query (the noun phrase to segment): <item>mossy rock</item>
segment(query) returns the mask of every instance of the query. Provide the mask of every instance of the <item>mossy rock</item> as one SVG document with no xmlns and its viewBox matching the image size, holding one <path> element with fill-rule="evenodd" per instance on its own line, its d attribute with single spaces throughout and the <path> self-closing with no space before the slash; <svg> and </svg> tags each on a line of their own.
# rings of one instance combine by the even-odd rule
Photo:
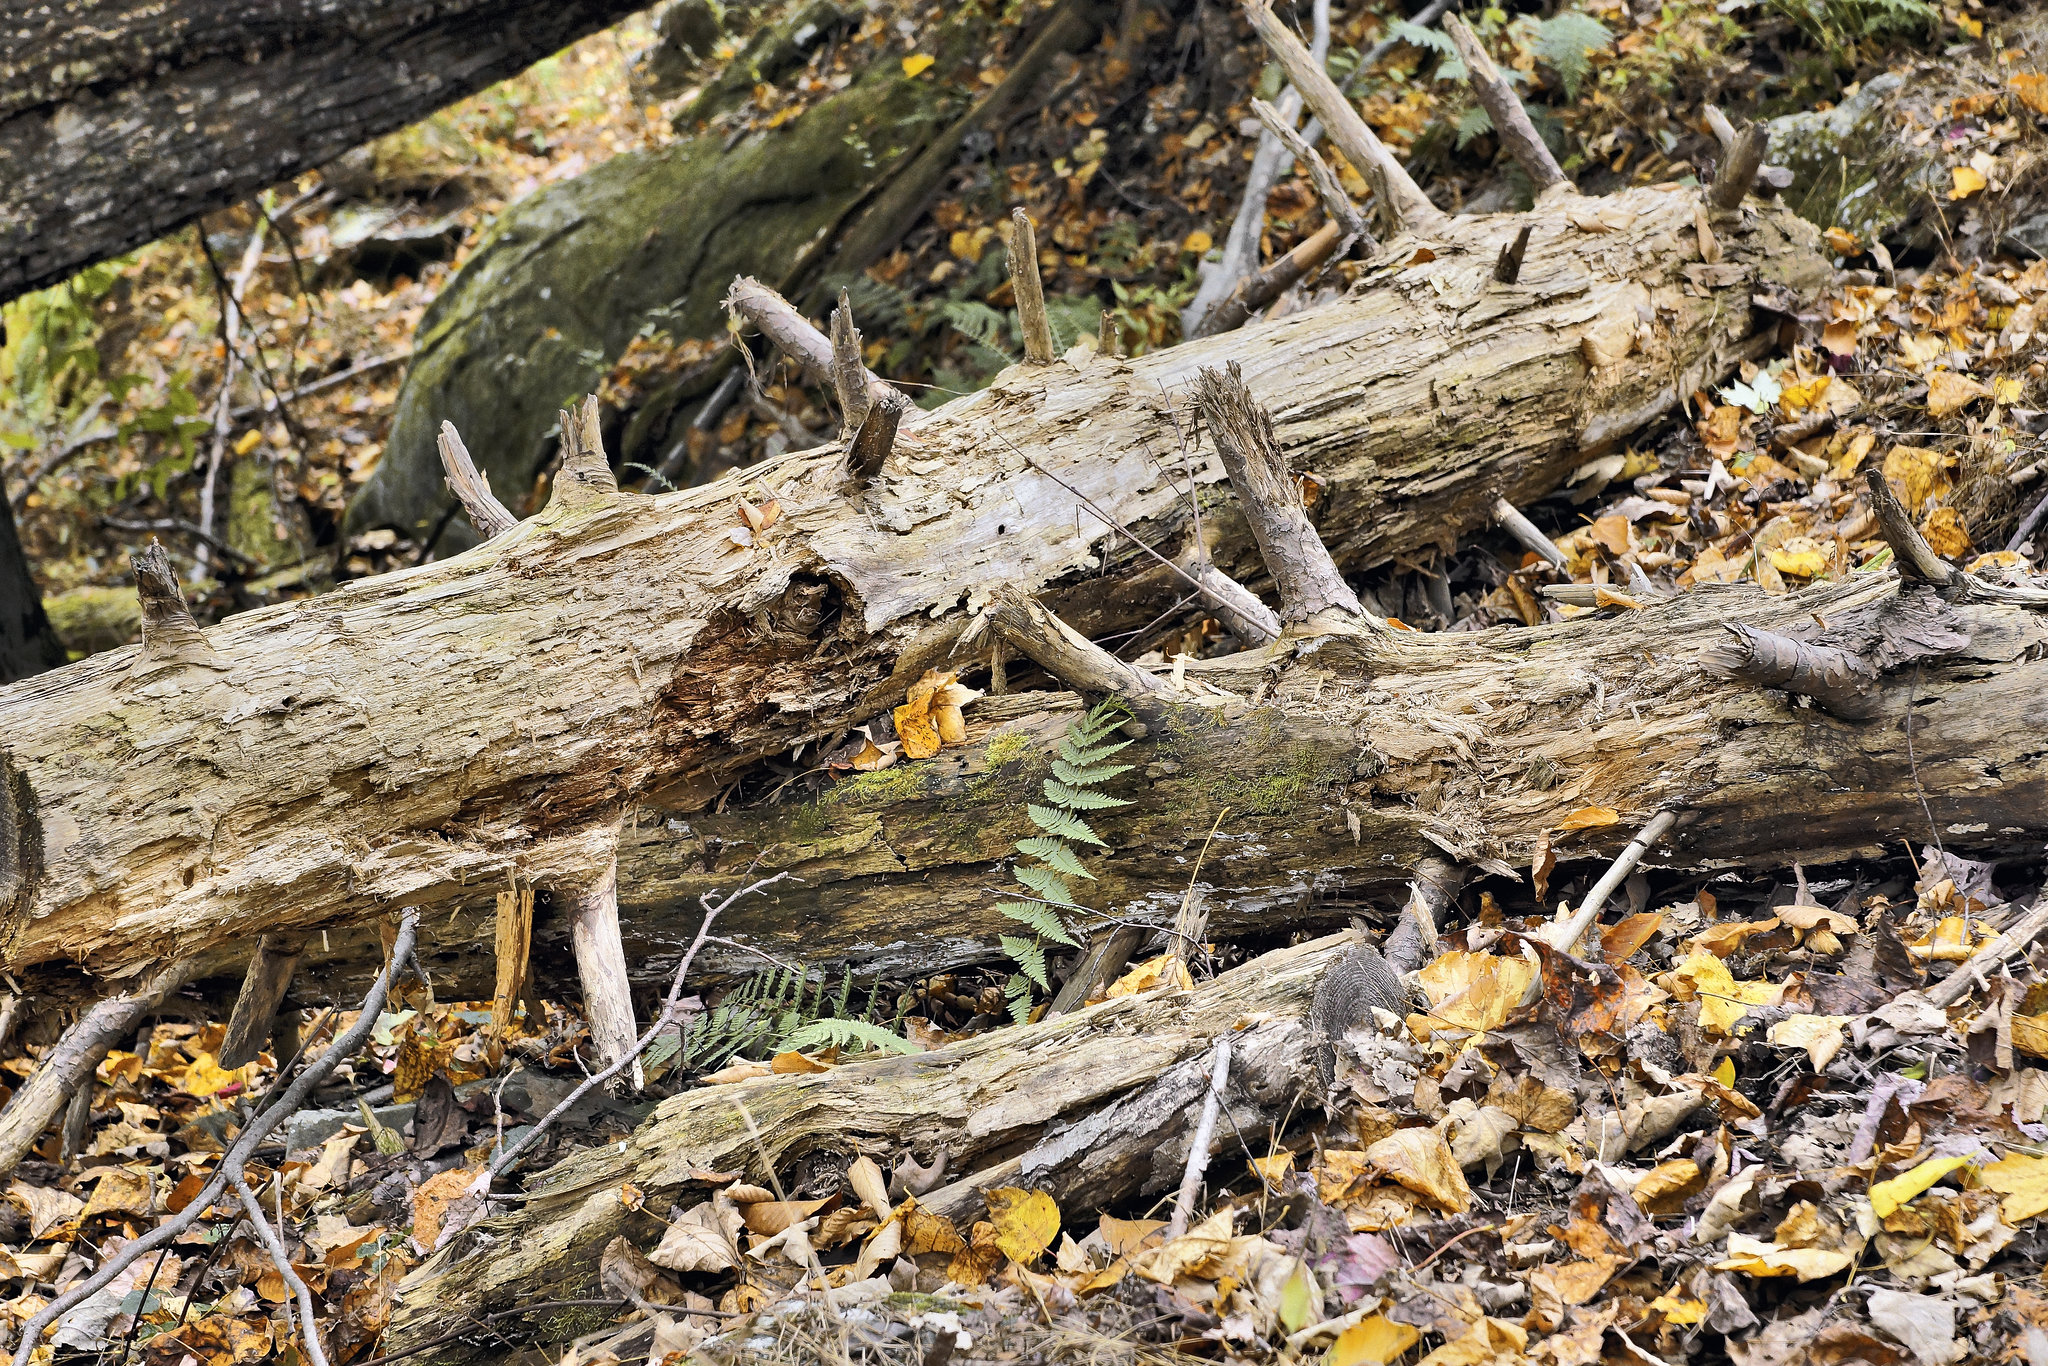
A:
<svg viewBox="0 0 2048 1366">
<path fill-rule="evenodd" d="M 954 81 L 935 77 L 967 60 L 974 19 L 956 14 L 937 69 L 910 79 L 896 62 L 874 63 L 851 85 L 778 128 L 751 132 L 728 149 L 721 129 L 650 151 L 620 156 L 510 208 L 421 322 L 382 463 L 348 509 L 350 534 L 386 525 L 423 542 L 446 524 L 435 546 L 443 553 L 474 542 L 474 531 L 452 510 L 435 443 L 441 421 L 452 421 L 500 498 L 518 514 L 530 513 L 536 483 L 555 446 L 556 410 L 592 388 L 636 333 L 652 327 L 680 337 L 716 335 L 725 326 L 720 302 L 735 275 L 752 274 L 777 283 L 805 270 L 873 190 L 966 104 Z"/>
</svg>

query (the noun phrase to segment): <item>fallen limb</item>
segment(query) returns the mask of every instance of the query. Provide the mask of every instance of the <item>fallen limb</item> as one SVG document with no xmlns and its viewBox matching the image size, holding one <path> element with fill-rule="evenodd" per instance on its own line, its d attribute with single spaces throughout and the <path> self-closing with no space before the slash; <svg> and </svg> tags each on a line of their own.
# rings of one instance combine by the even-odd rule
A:
<svg viewBox="0 0 2048 1366">
<path fill-rule="evenodd" d="M 581 1151 L 531 1181 L 520 1209 L 472 1225 L 406 1280 L 386 1343 L 394 1351 L 425 1344 L 464 1322 L 517 1306 L 538 1274 L 564 1296 L 596 1288 L 601 1250 L 616 1236 L 652 1248 L 664 1226 L 618 1200 L 621 1181 L 640 1187 L 650 1210 L 709 1196 L 699 1174 L 708 1169 L 742 1170 L 758 1184 L 798 1163 L 847 1165 L 864 1153 L 886 1169 L 897 1154 L 943 1146 L 954 1170 L 972 1173 L 918 1201 L 965 1226 L 983 1215 L 980 1189 L 1012 1181 L 1047 1191 L 1064 1207 L 1096 1207 L 1136 1194 L 1172 1190 L 1183 1176 L 1218 1039 L 1229 1038 L 1232 1058 L 1224 1104 L 1233 1122 L 1212 1128 L 1212 1147 L 1235 1152 L 1238 1132 L 1262 1132 L 1291 1108 L 1309 1077 L 1303 1016 L 1325 967 L 1354 943 L 1349 933 L 1265 955 L 1195 990 L 1119 998 L 1053 1019 L 985 1034 L 929 1053 L 855 1062 L 820 1074 L 771 1078 L 694 1090 L 665 1101 L 625 1144 Z M 426 1363 L 475 1360 L 479 1347 L 444 1343 Z M 760 1147 L 737 1115 L 736 1100 L 755 1118 Z"/>
</svg>

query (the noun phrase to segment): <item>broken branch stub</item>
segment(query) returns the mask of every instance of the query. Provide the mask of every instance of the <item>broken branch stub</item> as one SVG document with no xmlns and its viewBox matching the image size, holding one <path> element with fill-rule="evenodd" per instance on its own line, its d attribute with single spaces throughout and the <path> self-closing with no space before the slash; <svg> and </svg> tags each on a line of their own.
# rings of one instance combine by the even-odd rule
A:
<svg viewBox="0 0 2048 1366">
<path fill-rule="evenodd" d="M 131 557 L 141 609 L 142 654 L 136 662 L 139 666 L 145 658 L 152 663 L 212 663 L 215 654 L 201 632 L 187 604 L 169 559 L 161 544 L 152 537 L 150 545 Z"/>
<path fill-rule="evenodd" d="M 1775 633 L 1732 622 L 1723 625 L 1732 638 L 1709 657 L 1711 664 L 1759 686 L 1781 688 L 1810 698 L 1833 714 L 1849 720 L 1864 720 L 1875 714 L 1878 706 L 1877 673 L 1865 660 L 1850 651 L 1831 646 L 1807 644 Z"/>
<path fill-rule="evenodd" d="M 1012 210 L 1007 238 L 1009 272 L 1025 348 L 1025 361 L 1030 364 L 1051 364 L 1057 357 L 1040 278 L 1034 229 L 1025 210 L 1020 207 Z"/>
<path fill-rule="evenodd" d="M 1366 615 L 1307 515 L 1300 488 L 1280 449 L 1269 414 L 1254 401 L 1234 360 L 1221 369 L 1209 368 L 1198 372 L 1196 386 L 1202 417 L 1240 502 L 1282 601 L 1281 619 L 1297 623 L 1331 609 L 1382 625 Z"/>
<path fill-rule="evenodd" d="M 1262 269 L 1246 278 L 1199 324 L 1195 336 L 1213 335 L 1240 327 L 1257 311 L 1272 302 L 1288 289 L 1334 258 L 1348 236 L 1342 224 L 1332 220 Z"/>
<path fill-rule="evenodd" d="M 867 374 L 862 356 L 861 335 L 854 323 L 849 294 L 843 287 L 831 318 L 832 382 L 842 413 L 840 436 L 843 441 L 851 441 L 862 427 L 873 401 L 868 391 Z"/>
<path fill-rule="evenodd" d="M 1368 229 L 1363 211 L 1352 201 L 1335 174 L 1321 156 L 1277 109 L 1263 100 L 1254 98 L 1250 103 L 1253 113 L 1295 161 L 1307 169 L 1325 212 L 1333 222 L 1340 224 L 1348 237 L 1369 252 L 1378 250 L 1379 245 Z"/>
<path fill-rule="evenodd" d="M 1768 148 L 1769 134 L 1761 123 L 1752 122 L 1739 131 L 1716 174 L 1708 196 L 1710 206 L 1719 214 L 1733 213 L 1754 186 Z"/>
<path fill-rule="evenodd" d="M 1495 263 L 1493 277 L 1496 282 L 1506 285 L 1518 283 L 1532 231 L 1532 226 L 1524 223 L 1512 242 L 1502 247 Z"/>
<path fill-rule="evenodd" d="M 571 939 L 593 1040 L 600 1060 L 608 1067 L 631 1055 L 638 1033 L 632 1005 L 630 976 L 621 937 L 617 893 L 617 861 L 615 852 L 593 883 L 562 893 L 569 904 Z M 637 1091 L 644 1083 L 643 1069 L 636 1061 L 632 1070 L 631 1087 Z"/>
<path fill-rule="evenodd" d="M 488 540 L 517 524 L 518 518 L 493 494 L 487 477 L 475 464 L 453 423 L 443 421 L 437 442 L 444 469 L 445 481 L 482 539 Z"/>
<path fill-rule="evenodd" d="M 1570 182 L 1529 118 L 1528 112 L 1479 39 L 1461 18 L 1453 14 L 1444 17 L 1443 24 L 1466 68 L 1474 94 L 1492 122 L 1496 135 L 1530 178 L 1538 194 Z"/>
<path fill-rule="evenodd" d="M 602 444 L 597 397 L 587 394 L 577 407 L 559 410 L 562 456 L 552 484 L 549 508 L 569 508 L 605 501 L 618 495 L 619 489 Z"/>
<path fill-rule="evenodd" d="M 276 1013 L 289 986 L 306 938 L 303 934 L 288 932 L 262 935 L 251 961 L 217 1054 L 217 1064 L 224 1069 L 237 1069 L 255 1060 L 268 1043 Z"/>
<path fill-rule="evenodd" d="M 1255 31 L 1283 68 L 1288 79 L 1322 123 L 1340 152 L 1371 183 L 1383 209 L 1398 229 L 1422 234 L 1438 232 L 1446 217 L 1437 209 L 1291 30 L 1275 15 L 1270 0 L 1244 0 L 1244 9 Z"/>
<path fill-rule="evenodd" d="M 1017 589 L 1008 587 L 998 590 L 962 643 L 973 644 L 982 630 L 993 632 L 1001 641 L 1030 658 L 1076 692 L 1099 695 L 1118 694 L 1136 698 L 1166 691 L 1167 684 L 1140 668 L 1117 659 Z"/>
</svg>

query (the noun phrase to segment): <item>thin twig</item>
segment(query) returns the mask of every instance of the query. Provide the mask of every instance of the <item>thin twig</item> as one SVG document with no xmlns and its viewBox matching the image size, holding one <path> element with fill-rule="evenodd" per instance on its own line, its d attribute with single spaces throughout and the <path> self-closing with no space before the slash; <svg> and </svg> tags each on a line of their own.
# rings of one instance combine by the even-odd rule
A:
<svg viewBox="0 0 2048 1366">
<path fill-rule="evenodd" d="M 638 1061 L 664 1028 L 677 1018 L 681 990 L 693 960 L 709 936 L 709 932 L 718 915 L 742 897 L 790 876 L 787 871 L 748 884 L 724 899 L 715 907 L 710 904 L 711 892 L 699 897 L 706 914 L 694 939 L 678 967 L 662 1008 L 631 1049 L 602 1071 L 591 1075 L 536 1123 L 518 1142 L 499 1152 L 471 1186 L 472 1193 L 487 1193 L 491 1182 L 560 1117 L 597 1086 L 602 1085 Z"/>
<path fill-rule="evenodd" d="M 391 956 L 365 998 L 356 1022 L 275 1101 L 257 1114 L 235 1140 L 206 1185 L 184 1209 L 103 1261 L 98 1271 L 46 1305 L 23 1327 L 21 1339 L 12 1359 L 13 1366 L 28 1366 L 44 1334 L 69 1311 L 108 1285 L 143 1256 L 174 1241 L 195 1223 L 240 1173 L 251 1155 L 283 1121 L 302 1107 L 308 1095 L 345 1059 L 357 1053 L 372 1033 L 400 964 L 412 954 L 418 926 L 418 910 L 405 910 Z"/>
<path fill-rule="evenodd" d="M 1181 1185 L 1176 1198 L 1173 1212 L 1164 1236 L 1169 1242 L 1185 1233 L 1209 1161 L 1209 1148 L 1221 1102 L 1221 1093 L 1227 1082 L 1231 1056 L 1231 1037 L 1227 1033 L 1216 1040 L 1207 1092 L 1191 1145 Z"/>
<path fill-rule="evenodd" d="M 1629 875 L 1654 843 L 1668 833 L 1676 821 L 1676 813 L 1663 810 L 1655 815 L 1617 857 L 1587 895 L 1576 914 L 1566 924 L 1548 926 L 1534 937 L 1567 954 L 1594 922 L 1608 897 Z"/>
<path fill-rule="evenodd" d="M 281 1238 L 264 1214 L 260 1202 L 248 1186 L 241 1170 L 231 1172 L 231 1184 L 282 1278 L 298 1300 L 301 1334 L 311 1366 L 329 1366 L 319 1339 L 312 1296 L 309 1288 L 293 1267 Z"/>
</svg>

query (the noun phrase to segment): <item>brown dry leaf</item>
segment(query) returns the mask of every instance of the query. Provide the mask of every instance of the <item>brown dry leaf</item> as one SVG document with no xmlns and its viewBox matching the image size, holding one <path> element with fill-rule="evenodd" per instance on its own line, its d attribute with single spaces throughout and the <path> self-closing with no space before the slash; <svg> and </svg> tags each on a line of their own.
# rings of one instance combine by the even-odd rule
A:
<svg viewBox="0 0 2048 1366">
<path fill-rule="evenodd" d="M 1632 1193 L 1637 1202 L 1645 1211 L 1654 1215 L 1678 1213 L 1686 1201 L 1704 1187 L 1706 1177 L 1697 1164 L 1689 1159 L 1673 1159 L 1659 1164 L 1644 1175 Z"/>
<path fill-rule="evenodd" d="M 786 1051 L 775 1054 L 770 1061 L 770 1073 L 779 1075 L 824 1073 L 833 1070 L 830 1065 L 797 1051 Z"/>
<path fill-rule="evenodd" d="M 1838 226 L 1831 226 L 1824 231 L 1823 236 L 1828 245 L 1837 255 L 1852 256 L 1860 253 L 1862 249 L 1861 242 L 1854 233 Z"/>
<path fill-rule="evenodd" d="M 721 1193 L 691 1208 L 669 1224 L 660 1243 L 649 1256 L 655 1265 L 677 1271 L 714 1273 L 728 1270 L 739 1264 L 738 1233 L 743 1225 L 739 1212 Z"/>
<path fill-rule="evenodd" d="M 1547 899 L 1548 883 L 1557 861 L 1548 831 L 1539 835 L 1530 862 L 1531 877 L 1535 896 L 1539 903 Z"/>
<path fill-rule="evenodd" d="M 1611 553 L 1617 555 L 1625 554 L 1631 548 L 1629 520 L 1621 514 L 1612 514 L 1598 518 L 1590 524 L 1590 533 L 1593 540 Z"/>
<path fill-rule="evenodd" d="M 967 1245 L 955 1255 L 946 1272 L 948 1279 L 964 1287 L 976 1287 L 984 1284 L 1004 1263 L 1005 1255 L 998 1243 L 994 1225 L 986 1221 L 977 1221 L 971 1228 Z"/>
<path fill-rule="evenodd" d="M 757 1236 L 771 1237 L 782 1232 L 791 1225 L 808 1219 L 828 1202 L 824 1199 L 813 1200 L 761 1201 L 737 1205 L 738 1212 L 747 1230 Z"/>
<path fill-rule="evenodd" d="M 1947 416 L 1960 410 L 1977 399 L 1992 396 L 1990 388 L 1975 380 L 1951 371 L 1939 370 L 1930 375 L 1927 403 L 1929 413 L 1938 418 Z"/>
<path fill-rule="evenodd" d="M 1647 912 L 1631 915 L 1602 931 L 1601 938 L 1603 957 L 1612 962 L 1631 958 L 1656 933 L 1664 918 L 1663 913 Z"/>
<path fill-rule="evenodd" d="M 1727 1247 L 1729 1257 L 1713 1265 L 1719 1270 L 1740 1271 L 1753 1277 L 1768 1278 L 1796 1276 L 1801 1283 L 1832 1275 L 1848 1268 L 1854 1260 L 1854 1254 L 1848 1250 L 1811 1247 L 1789 1248 L 1737 1233 L 1729 1233 Z"/>
<path fill-rule="evenodd" d="M 1444 1213 L 1463 1214 L 1470 1206 L 1472 1193 L 1456 1160 L 1442 1136 L 1432 1129 L 1413 1128 L 1400 1130 L 1372 1144 L 1364 1153 L 1365 1160 L 1379 1173 L 1428 1200 Z"/>
<path fill-rule="evenodd" d="M 2014 1049 L 2031 1056 L 2048 1058 L 2048 1014 L 2016 1015 L 2011 1018 L 2011 1038 Z"/>
<path fill-rule="evenodd" d="M 1758 921 L 1730 921 L 1712 925 L 1687 941 L 1691 948 L 1720 957 L 1739 950 L 1749 938 L 1779 928 L 1781 922 L 1777 916 Z"/>
<path fill-rule="evenodd" d="M 1164 1220 L 1141 1219 L 1125 1220 L 1104 1214 L 1098 1218 L 1098 1230 L 1113 1257 L 1128 1257 L 1148 1244 L 1156 1241 L 1156 1235 L 1168 1225 Z"/>
<path fill-rule="evenodd" d="M 1531 1274 L 1532 1284 L 1539 1284 L 1565 1305 L 1580 1305 L 1592 1300 L 1628 1258 L 1617 1253 L 1598 1253 L 1585 1260 L 1540 1268 Z"/>
<path fill-rule="evenodd" d="M 957 1254 L 967 1249 L 968 1244 L 961 1236 L 950 1217 L 923 1209 L 913 1198 L 907 1197 L 893 1215 L 904 1230 L 904 1253 L 915 1257 L 927 1253 Z"/>
<path fill-rule="evenodd" d="M 740 1060 L 701 1078 L 702 1083 L 717 1085 L 731 1084 L 773 1075 L 773 1070 L 768 1064 L 749 1060 Z"/>
<path fill-rule="evenodd" d="M 1859 326 L 1855 321 L 1837 320 L 1826 325 L 1822 334 L 1822 346 L 1831 354 L 1841 356 L 1852 355 L 1856 352 Z"/>
<path fill-rule="evenodd" d="M 1518 1362 L 1528 1343 L 1528 1332 L 1515 1323 L 1488 1317 L 1479 1321 L 1463 1336 L 1447 1342 L 1421 1359 L 1417 1366 L 1504 1366 L 1508 1363 Z"/>
<path fill-rule="evenodd" d="M 195 1357 L 207 1366 L 238 1366 L 242 1363 L 266 1361 L 272 1354 L 272 1324 L 266 1319 L 251 1317 L 246 1319 L 216 1312 L 188 1323 L 176 1330 L 176 1342 L 185 1349 L 184 1355 Z"/>
<path fill-rule="evenodd" d="M 872 1158 L 862 1154 L 849 1164 L 847 1171 L 848 1184 L 865 1205 L 873 1211 L 878 1220 L 885 1220 L 893 1215 L 887 1194 L 887 1183 L 878 1165 Z"/>
<path fill-rule="evenodd" d="M 1595 608 L 1615 607 L 1633 610 L 1640 610 L 1644 604 L 1628 595 L 1601 585 L 1595 585 Z"/>
<path fill-rule="evenodd" d="M 1875 444 L 1876 436 L 1874 432 L 1867 428 L 1856 431 L 1836 457 L 1829 475 L 1839 482 L 1845 481 L 1857 473 L 1866 457 Z"/>
<path fill-rule="evenodd" d="M 1249 1164 L 1268 1189 L 1279 1191 L 1286 1176 L 1292 1171 L 1296 1155 L 1291 1151 L 1282 1151 L 1269 1156 L 1252 1160 Z"/>
<path fill-rule="evenodd" d="M 168 1213 L 181 1213 L 200 1193 L 207 1183 L 207 1177 L 197 1172 L 190 1172 L 180 1180 L 167 1197 L 165 1206 Z"/>
<path fill-rule="evenodd" d="M 436 1245 L 441 1223 L 449 1206 L 462 1197 L 477 1174 L 475 1170 L 458 1168 L 435 1174 L 419 1185 L 413 1193 L 413 1224 L 411 1236 L 420 1247 L 432 1250 Z"/>
<path fill-rule="evenodd" d="M 30 1238 L 41 1239 L 51 1230 L 79 1216 L 86 1202 L 71 1194 L 51 1187 L 35 1186 L 16 1179 L 9 1186 L 7 1195 L 28 1214 Z"/>
<path fill-rule="evenodd" d="M 82 1222 L 101 1216 L 144 1218 L 154 1213 L 153 1181 L 148 1171 L 118 1166 L 98 1168 L 100 1176 L 79 1217 Z"/>
<path fill-rule="evenodd" d="M 418 1099 L 426 1083 L 438 1067 L 438 1050 L 421 1039 L 416 1030 L 409 1030 L 400 1041 L 393 1076 L 393 1100 L 401 1104 Z"/>
<path fill-rule="evenodd" d="M 1852 1017 L 1835 1015 L 1795 1014 L 1770 1026 L 1766 1038 L 1773 1045 L 1806 1049 L 1815 1073 L 1823 1071 L 1836 1055 L 1845 1041 L 1845 1028 Z"/>
<path fill-rule="evenodd" d="M 997 1246 L 1013 1260 L 1029 1266 L 1052 1247 L 1060 1228 L 1060 1214 L 1056 1203 L 1051 1196 L 1041 1191 L 1010 1187 L 991 1187 L 982 1192 L 996 1233 Z"/>
<path fill-rule="evenodd" d="M 1555 1133 L 1567 1127 L 1577 1115 L 1577 1103 L 1569 1092 L 1549 1085 L 1527 1073 L 1509 1082 L 1504 1074 L 1497 1074 L 1490 1085 L 1485 1101 L 1485 1105 L 1502 1109 L 1513 1115 L 1525 1129 L 1545 1133 Z"/>
<path fill-rule="evenodd" d="M 1710 454 L 1724 460 L 1734 455 L 1741 443 L 1745 410 L 1735 405 L 1720 405 L 1704 420 L 1697 424 L 1701 441 Z"/>
</svg>

